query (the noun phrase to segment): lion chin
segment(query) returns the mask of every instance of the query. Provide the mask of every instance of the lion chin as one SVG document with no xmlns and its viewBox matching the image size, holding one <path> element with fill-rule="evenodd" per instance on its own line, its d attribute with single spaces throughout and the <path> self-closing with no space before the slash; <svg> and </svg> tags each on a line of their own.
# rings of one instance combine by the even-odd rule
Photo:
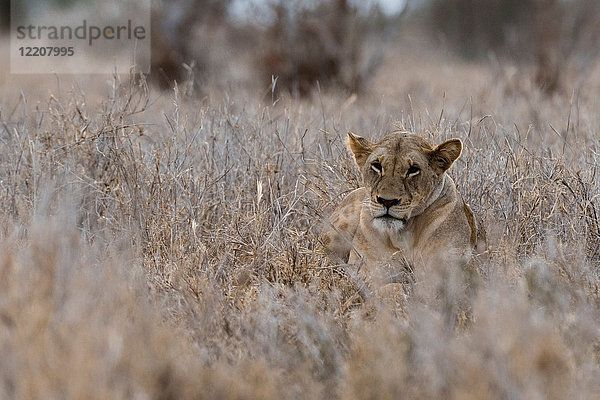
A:
<svg viewBox="0 0 600 400">
<path fill-rule="evenodd" d="M 374 228 L 378 231 L 382 233 L 392 233 L 400 231 L 404 229 L 406 225 L 406 219 L 402 218 L 403 219 L 396 218 L 389 215 L 385 215 L 383 216 L 377 217 L 372 220 L 372 224 Z"/>
</svg>

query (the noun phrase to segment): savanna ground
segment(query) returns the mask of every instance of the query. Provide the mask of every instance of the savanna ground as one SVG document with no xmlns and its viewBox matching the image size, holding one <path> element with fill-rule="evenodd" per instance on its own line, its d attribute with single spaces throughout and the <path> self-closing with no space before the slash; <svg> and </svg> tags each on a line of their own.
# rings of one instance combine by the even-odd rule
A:
<svg viewBox="0 0 600 400">
<path fill-rule="evenodd" d="M 184 81 L 173 91 L 162 91 L 127 77 L 18 77 L 2 72 L 0 83 L 0 397 L 21 399 L 320 398 L 592 399 L 600 397 L 600 223 L 598 219 L 600 120 L 599 114 L 600 72 L 592 68 L 569 77 L 564 90 L 547 96 L 531 85 L 531 71 L 497 63 L 469 64 L 416 46 L 390 52 L 376 75 L 371 90 L 358 96 L 333 90 L 316 90 L 306 99 L 296 99 L 263 86 L 244 87 L 236 82 L 208 82 L 197 96 Z M 334 265 L 324 254 L 317 235 L 328 209 L 361 182 L 343 143 L 347 131 L 377 138 L 398 127 L 418 132 L 434 142 L 457 136 L 466 144 L 462 157 L 449 172 L 487 231 L 489 254 L 475 268 L 433 268 L 411 295 L 393 306 L 362 298 L 344 266 Z"/>
</svg>

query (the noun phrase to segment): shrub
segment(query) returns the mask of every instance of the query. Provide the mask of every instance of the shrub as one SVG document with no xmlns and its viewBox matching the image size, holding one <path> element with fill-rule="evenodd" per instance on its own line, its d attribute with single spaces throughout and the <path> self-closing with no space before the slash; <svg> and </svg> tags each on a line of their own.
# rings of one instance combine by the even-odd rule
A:
<svg viewBox="0 0 600 400">
<path fill-rule="evenodd" d="M 317 87 L 317 81 L 320 87 L 334 85 L 356 92 L 363 90 L 380 59 L 380 54 L 367 56 L 365 49 L 366 41 L 373 35 L 380 37 L 379 46 L 392 38 L 394 21 L 386 18 L 376 8 L 367 14 L 362 14 L 355 5 L 347 0 L 323 0 L 314 2 L 280 2 L 271 6 L 274 17 L 264 36 L 259 62 L 263 82 L 271 82 L 272 77 L 277 77 L 277 86 L 285 88 L 295 95 L 305 95 Z"/>
</svg>

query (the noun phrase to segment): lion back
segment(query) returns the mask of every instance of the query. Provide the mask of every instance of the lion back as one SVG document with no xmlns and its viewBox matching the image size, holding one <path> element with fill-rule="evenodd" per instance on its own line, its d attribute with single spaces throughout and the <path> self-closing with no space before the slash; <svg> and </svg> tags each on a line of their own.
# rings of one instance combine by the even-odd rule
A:
<svg viewBox="0 0 600 400">
<path fill-rule="evenodd" d="M 487 243 L 485 231 L 481 222 L 477 220 L 468 205 L 463 201 L 463 209 L 469 225 L 471 231 L 470 238 L 470 243 L 475 255 L 480 254 L 486 251 L 487 247 Z"/>
</svg>

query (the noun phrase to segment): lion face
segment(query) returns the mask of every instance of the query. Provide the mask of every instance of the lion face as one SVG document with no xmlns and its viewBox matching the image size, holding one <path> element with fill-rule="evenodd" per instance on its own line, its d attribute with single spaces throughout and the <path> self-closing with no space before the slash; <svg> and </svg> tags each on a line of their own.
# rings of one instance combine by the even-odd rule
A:
<svg viewBox="0 0 600 400">
<path fill-rule="evenodd" d="M 390 134 L 377 143 L 373 143 L 359 136 L 348 132 L 348 144 L 362 173 L 365 187 L 370 195 L 363 201 L 363 208 L 372 220 L 373 226 L 380 230 L 401 230 L 410 218 L 423 212 L 435 198 L 436 189 L 441 189 L 445 172 L 460 155 L 462 150 L 462 142 L 458 139 L 451 139 L 437 146 L 433 147 L 422 138 L 411 134 Z"/>
</svg>

